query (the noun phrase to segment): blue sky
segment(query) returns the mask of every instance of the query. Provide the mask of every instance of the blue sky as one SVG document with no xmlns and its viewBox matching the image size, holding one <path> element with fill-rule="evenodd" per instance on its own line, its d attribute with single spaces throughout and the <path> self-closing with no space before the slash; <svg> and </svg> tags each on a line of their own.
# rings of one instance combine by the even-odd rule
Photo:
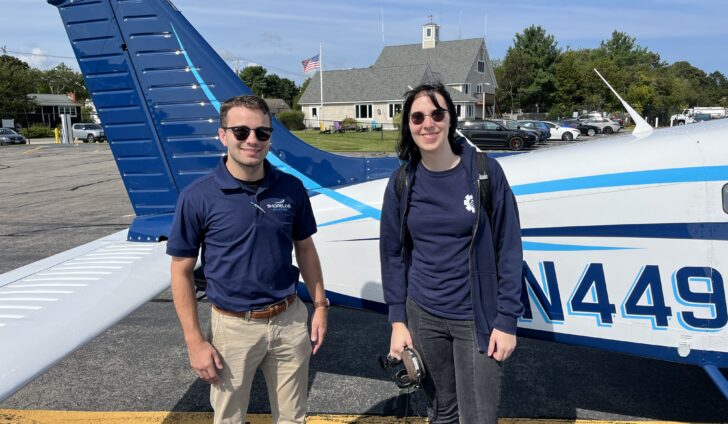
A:
<svg viewBox="0 0 728 424">
<path fill-rule="evenodd" d="M 721 0 L 667 0 L 597 1 L 531 0 L 509 1 L 477 0 L 399 0 L 362 2 L 282 0 L 237 1 L 229 0 L 175 0 L 174 4 L 231 66 L 257 64 L 264 66 L 268 71 L 301 83 L 307 75 L 302 74 L 301 61 L 318 53 L 319 43 L 323 43 L 323 69 L 344 69 L 370 66 L 385 45 L 420 43 L 422 25 L 431 19 L 441 26 L 440 39 L 481 38 L 485 35 L 491 59 L 502 59 L 516 34 L 532 24 L 539 25 L 556 38 L 559 48 L 594 48 L 616 29 L 636 38 L 638 44 L 659 54 L 662 60 L 669 63 L 685 60 L 709 73 L 716 70 L 728 76 L 728 26 L 724 23 L 728 12 L 728 2 Z M 56 9 L 43 0 L 0 0 L 0 45 L 37 68 L 45 69 L 64 62 L 78 69 Z M 22 53 L 37 53 L 33 57 Z"/>
</svg>

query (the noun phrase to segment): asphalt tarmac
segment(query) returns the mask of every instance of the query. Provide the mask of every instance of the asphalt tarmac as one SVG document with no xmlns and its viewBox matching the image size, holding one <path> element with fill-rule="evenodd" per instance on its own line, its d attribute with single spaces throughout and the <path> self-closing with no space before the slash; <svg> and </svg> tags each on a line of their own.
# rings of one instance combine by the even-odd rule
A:
<svg viewBox="0 0 728 424">
<path fill-rule="evenodd" d="M 628 356 L 598 350 L 520 338 L 517 350 L 504 367 L 501 417 L 533 419 L 652 420 L 698 422 L 728 422 L 728 403 L 700 368 Z M 208 385 L 196 379 L 188 366 L 186 351 L 168 290 L 145 305 L 0 404 L 0 409 L 95 411 L 149 411 L 210 412 Z M 0 147 L 0 273 L 7 271 L 126 228 L 134 216 L 107 144 L 54 145 L 50 143 Z M 390 378 L 378 365 L 376 358 L 388 350 L 389 326 L 384 315 L 332 306 L 329 317 L 329 332 L 322 350 L 312 359 L 310 374 L 309 413 L 425 416 L 425 404 L 422 392 L 400 393 Z M 253 414 L 270 412 L 263 380 L 259 375 L 253 387 L 250 410 Z M 210 304 L 202 302 L 201 315 L 206 317 Z"/>
</svg>

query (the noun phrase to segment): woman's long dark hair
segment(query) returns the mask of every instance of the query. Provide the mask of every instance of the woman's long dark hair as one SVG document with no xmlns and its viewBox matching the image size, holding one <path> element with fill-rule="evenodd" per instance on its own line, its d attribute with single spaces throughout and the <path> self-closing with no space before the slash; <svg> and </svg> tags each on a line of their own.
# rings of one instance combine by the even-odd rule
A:
<svg viewBox="0 0 728 424">
<path fill-rule="evenodd" d="M 414 88 L 406 93 L 403 108 L 399 139 L 396 148 L 399 159 L 409 161 L 419 161 L 421 158 L 421 154 L 414 140 L 410 131 L 409 122 L 412 105 L 415 99 L 421 93 L 425 93 L 437 108 L 445 109 L 448 111 L 449 125 L 448 140 L 453 153 L 460 154 L 459 149 L 455 142 L 455 137 L 457 125 L 457 115 L 455 107 L 451 97 L 444 86 L 439 83 L 430 84 L 426 83 Z M 440 94 L 446 102 L 445 108 L 438 103 L 435 93 Z"/>
</svg>

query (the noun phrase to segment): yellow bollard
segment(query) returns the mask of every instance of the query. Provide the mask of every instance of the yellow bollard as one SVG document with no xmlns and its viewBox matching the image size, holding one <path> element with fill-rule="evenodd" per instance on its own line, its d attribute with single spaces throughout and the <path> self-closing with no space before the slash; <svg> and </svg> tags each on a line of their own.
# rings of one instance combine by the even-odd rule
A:
<svg viewBox="0 0 728 424">
<path fill-rule="evenodd" d="M 55 128 L 54 131 L 55 139 L 55 143 L 58 144 L 61 142 L 59 140 L 60 136 L 59 129 L 57 128 Z"/>
</svg>

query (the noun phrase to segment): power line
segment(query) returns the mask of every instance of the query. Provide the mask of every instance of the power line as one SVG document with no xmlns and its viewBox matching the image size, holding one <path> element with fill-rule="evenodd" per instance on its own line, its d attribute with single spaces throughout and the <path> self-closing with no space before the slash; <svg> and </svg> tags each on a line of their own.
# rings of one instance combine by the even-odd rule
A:
<svg viewBox="0 0 728 424">
<path fill-rule="evenodd" d="M 76 58 L 72 57 L 53 55 L 41 53 L 23 52 L 9 50 L 3 49 L 4 53 L 9 53 L 21 55 L 26 55 L 40 57 L 54 58 L 61 59 L 71 59 L 76 60 Z"/>
<path fill-rule="evenodd" d="M 281 73 L 293 76 L 299 76 L 299 73 L 288 70 L 274 66 L 267 65 L 260 62 L 245 58 L 241 57 L 228 57 L 223 59 L 227 62 L 233 62 L 256 63 L 261 65 L 267 70 L 272 70 Z M 4 49 L 3 50 L 4 53 L 9 53 L 19 55 L 24 55 L 38 57 L 61 59 L 70 59 L 75 61 L 77 59 L 74 57 L 63 56 L 41 53 L 23 52 Z"/>
</svg>

